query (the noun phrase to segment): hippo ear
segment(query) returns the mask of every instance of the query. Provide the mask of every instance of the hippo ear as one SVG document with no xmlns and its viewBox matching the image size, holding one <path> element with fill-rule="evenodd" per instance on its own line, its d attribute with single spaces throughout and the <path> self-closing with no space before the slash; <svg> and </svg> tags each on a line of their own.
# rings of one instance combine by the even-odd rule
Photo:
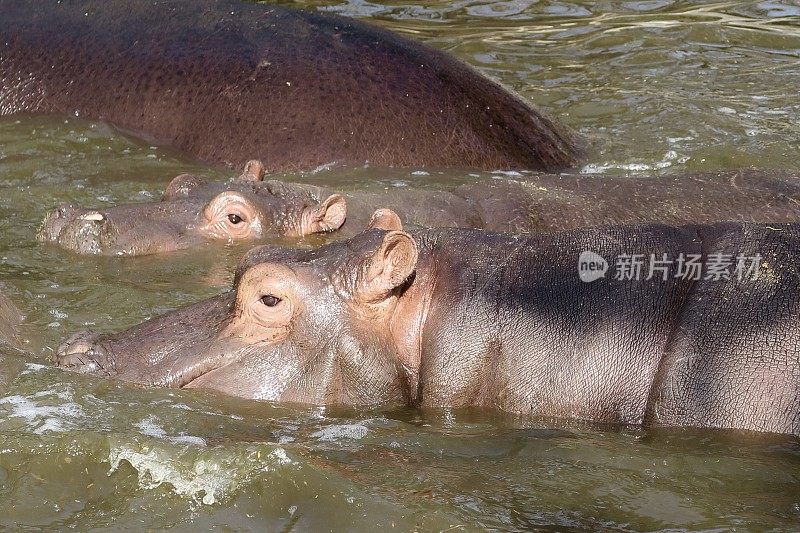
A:
<svg viewBox="0 0 800 533">
<path fill-rule="evenodd" d="M 333 194 L 319 205 L 304 208 L 301 217 L 300 231 L 302 235 L 307 235 L 315 233 L 323 233 L 337 230 L 344 224 L 347 213 L 347 207 L 345 199 L 340 194 Z"/>
<path fill-rule="evenodd" d="M 164 193 L 162 196 L 162 201 L 175 200 L 173 199 L 188 197 L 193 190 L 206 184 L 207 182 L 203 179 L 194 175 L 184 173 L 173 178 L 166 188 Z"/>
<path fill-rule="evenodd" d="M 394 290 L 404 284 L 413 273 L 416 267 L 418 252 L 416 243 L 410 234 L 401 231 L 389 231 L 384 236 L 382 243 L 376 251 L 364 261 L 359 276 L 357 290 L 359 298 L 367 302 L 377 302 L 388 298 Z"/>
<path fill-rule="evenodd" d="M 377 210 L 373 213 L 367 229 L 379 229 L 389 231 L 403 231 L 403 226 L 400 217 L 393 210 L 386 208 L 382 208 Z"/>
<path fill-rule="evenodd" d="M 265 168 L 262 162 L 258 160 L 250 160 L 245 165 L 243 171 L 237 179 L 239 181 L 259 182 L 263 180 L 265 173 Z"/>
</svg>

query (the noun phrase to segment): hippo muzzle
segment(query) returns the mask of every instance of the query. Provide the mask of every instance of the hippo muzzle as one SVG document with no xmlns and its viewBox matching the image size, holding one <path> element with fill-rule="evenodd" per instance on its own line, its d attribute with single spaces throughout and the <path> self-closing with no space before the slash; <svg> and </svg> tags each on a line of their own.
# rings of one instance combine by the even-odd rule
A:
<svg viewBox="0 0 800 533">
<path fill-rule="evenodd" d="M 44 221 L 38 237 L 41 242 L 56 242 L 66 248 L 82 254 L 100 254 L 109 234 L 107 220 L 103 214 L 95 210 L 85 210 L 71 204 L 65 204 L 48 213 Z"/>
<path fill-rule="evenodd" d="M 73 335 L 61 344 L 56 350 L 55 361 L 59 367 L 82 373 L 111 377 L 117 374 L 113 359 L 107 349 L 102 346 L 101 335 L 87 330 Z"/>
<path fill-rule="evenodd" d="M 173 251 L 198 245 L 206 241 L 194 232 L 202 205 L 190 200 L 173 201 L 148 204 L 114 206 L 106 209 L 82 209 L 70 204 L 63 205 L 48 213 L 37 236 L 40 241 L 54 243 L 74 252 L 87 255 L 135 255 Z"/>
<path fill-rule="evenodd" d="M 223 368 L 236 361 L 241 352 L 227 340 L 218 338 L 230 319 L 233 297 L 229 294 L 224 294 L 208 300 L 150 320 L 119 334 L 109 335 L 86 331 L 75 334 L 60 345 L 53 356 L 56 366 L 79 373 L 114 378 L 143 385 L 181 388 L 206 373 Z"/>
</svg>

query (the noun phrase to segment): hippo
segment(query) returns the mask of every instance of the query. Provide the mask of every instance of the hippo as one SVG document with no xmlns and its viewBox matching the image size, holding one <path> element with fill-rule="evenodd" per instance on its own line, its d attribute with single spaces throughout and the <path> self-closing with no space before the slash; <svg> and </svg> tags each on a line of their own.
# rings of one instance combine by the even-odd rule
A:
<svg viewBox="0 0 800 533">
<path fill-rule="evenodd" d="M 148 386 L 214 390 L 250 399 L 323 405 L 412 406 L 423 408 L 479 407 L 538 417 L 570 419 L 616 424 L 726 428 L 800 435 L 800 223 L 766 224 L 739 222 L 675 226 L 659 224 L 612 225 L 545 234 L 505 234 L 458 227 L 404 231 L 398 217 L 384 211 L 365 232 L 315 249 L 301 249 L 267 245 L 251 249 L 240 263 L 230 291 L 150 320 L 118 334 L 79 333 L 60 345 L 54 359 L 59 367 Z"/>
<path fill-rule="evenodd" d="M 195 247 L 209 242 L 264 241 L 332 232 L 336 238 L 353 237 L 365 227 L 376 207 L 387 206 L 411 227 L 462 227 L 504 232 L 549 232 L 593 225 L 636 222 L 703 223 L 730 220 L 761 222 L 800 222 L 800 175 L 796 172 L 743 170 L 658 177 L 618 178 L 594 175 L 531 175 L 528 180 L 490 179 L 431 190 L 390 189 L 379 192 L 342 192 L 316 186 L 270 180 L 264 182 L 265 164 L 255 160 L 249 162 L 240 177 L 228 183 L 210 183 L 197 176 L 185 174 L 172 179 L 160 201 L 99 209 L 82 209 L 70 204 L 49 212 L 39 234 L 40 239 L 82 254 L 139 255 Z"/>
<path fill-rule="evenodd" d="M 0 116 L 24 113 L 69 115 L 106 122 L 155 144 L 171 145 L 204 162 L 240 168 L 251 156 L 263 159 L 269 172 L 310 170 L 325 164 L 390 166 L 552 170 L 573 167 L 585 156 L 586 142 L 569 128 L 544 115 L 510 91 L 447 54 L 375 26 L 339 16 L 234 0 L 171 0 L 155 2 L 128 2 L 116 0 L 44 0 L 40 1 L 0 0 Z"/>
</svg>

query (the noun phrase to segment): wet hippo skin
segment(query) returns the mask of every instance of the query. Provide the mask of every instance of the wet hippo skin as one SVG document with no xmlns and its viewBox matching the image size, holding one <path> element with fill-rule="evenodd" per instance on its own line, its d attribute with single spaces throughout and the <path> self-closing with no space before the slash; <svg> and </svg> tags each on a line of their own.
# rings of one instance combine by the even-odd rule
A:
<svg viewBox="0 0 800 533">
<path fill-rule="evenodd" d="M 447 54 L 382 29 L 340 16 L 228 0 L 110 1 L 0 0 L 0 116 L 18 113 L 55 113 L 105 121 L 158 143 L 171 144 L 206 162 L 239 167 L 252 157 L 263 159 L 268 171 L 309 170 L 323 164 L 450 167 L 488 169 L 559 169 L 573 166 L 583 157 L 583 142 L 568 128 L 546 117 L 514 95 Z"/>
<path fill-rule="evenodd" d="M 160 201 L 95 209 L 66 205 L 51 211 L 42 227 L 40 239 L 83 254 L 140 255 L 201 246 L 211 241 L 266 241 L 280 237 L 301 237 L 314 233 L 332 233 L 337 239 L 353 236 L 366 226 L 374 210 L 382 206 L 392 209 L 411 227 L 467 227 L 512 232 L 548 232 L 594 225 L 635 222 L 704 223 L 732 220 L 759 222 L 800 222 L 800 176 L 797 172 L 748 170 L 666 176 L 625 178 L 605 176 L 536 175 L 525 181 L 495 179 L 432 190 L 393 189 L 368 192 L 345 192 L 317 186 L 264 179 L 263 165 L 252 160 L 239 178 L 227 183 L 210 183 L 197 176 L 181 175 L 172 180 Z"/>
<path fill-rule="evenodd" d="M 403 232 L 396 217 L 386 216 L 365 233 L 309 251 L 264 245 L 250 251 L 240 265 L 230 292 L 158 317 L 116 335 L 78 334 L 57 349 L 56 363 L 65 368 L 146 385 L 214 389 L 241 397 L 312 404 L 407 405 L 442 407 L 479 406 L 532 415 L 629 424 L 708 427 L 800 434 L 800 224 L 721 223 L 710 225 L 672 226 L 648 224 L 598 227 L 549 234 L 515 235 L 464 229 L 437 229 Z M 645 254 L 642 277 L 615 280 L 611 274 L 587 283 L 578 274 L 578 259 L 584 251 L 594 251 L 611 263 L 627 254 Z M 706 266 L 700 275 L 680 275 L 679 254 L 697 254 Z M 708 276 L 715 257 L 731 257 L 726 276 Z M 673 261 L 646 280 L 652 256 Z M 761 259 L 755 271 L 749 258 L 738 274 L 738 257 Z"/>
</svg>

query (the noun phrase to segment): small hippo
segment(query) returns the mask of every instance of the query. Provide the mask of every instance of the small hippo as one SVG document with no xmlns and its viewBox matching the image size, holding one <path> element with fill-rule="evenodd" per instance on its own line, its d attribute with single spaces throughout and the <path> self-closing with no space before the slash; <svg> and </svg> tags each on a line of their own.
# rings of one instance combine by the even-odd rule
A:
<svg viewBox="0 0 800 533">
<path fill-rule="evenodd" d="M 479 406 L 532 415 L 626 424 L 731 428 L 800 435 L 800 224 L 725 223 L 682 226 L 650 224 L 610 226 L 536 235 L 503 234 L 467 229 L 431 229 L 403 232 L 397 217 L 384 211 L 368 231 L 311 251 L 268 246 L 251 249 L 240 264 L 230 292 L 153 319 L 116 335 L 77 334 L 57 349 L 56 364 L 65 368 L 151 386 L 213 389 L 246 398 L 314 404 L 441 407 Z"/>
<path fill-rule="evenodd" d="M 211 241 L 267 240 L 282 237 L 299 237 L 322 232 L 335 232 L 338 238 L 352 237 L 368 224 L 371 214 L 378 206 L 388 206 L 412 227 L 463 227 L 505 232 L 548 232 L 594 225 L 631 222 L 704 223 L 730 220 L 764 222 L 800 222 L 800 175 L 790 172 L 745 170 L 682 176 L 619 178 L 600 176 L 537 175 L 524 182 L 504 179 L 485 180 L 439 190 L 394 189 L 381 192 L 343 193 L 315 186 L 264 180 L 264 164 L 250 160 L 240 178 L 225 184 L 211 184 L 196 176 L 182 175 L 172 180 L 160 202 L 92 209 L 63 206 L 48 214 L 39 236 L 43 240 L 83 254 L 139 255 L 193 247 Z"/>
<path fill-rule="evenodd" d="M 584 156 L 586 142 L 568 127 L 534 109 L 516 95 L 450 55 L 376 26 L 336 15 L 235 0 L 165 0 L 157 1 L 83 0 L 38 1 L 0 0 L 0 116 L 31 113 L 64 115 L 104 121 L 156 144 L 169 144 L 207 163 L 241 167 L 251 155 L 265 160 L 272 172 L 310 170 L 324 164 L 463 168 L 553 170 L 574 167 Z"/>
</svg>

